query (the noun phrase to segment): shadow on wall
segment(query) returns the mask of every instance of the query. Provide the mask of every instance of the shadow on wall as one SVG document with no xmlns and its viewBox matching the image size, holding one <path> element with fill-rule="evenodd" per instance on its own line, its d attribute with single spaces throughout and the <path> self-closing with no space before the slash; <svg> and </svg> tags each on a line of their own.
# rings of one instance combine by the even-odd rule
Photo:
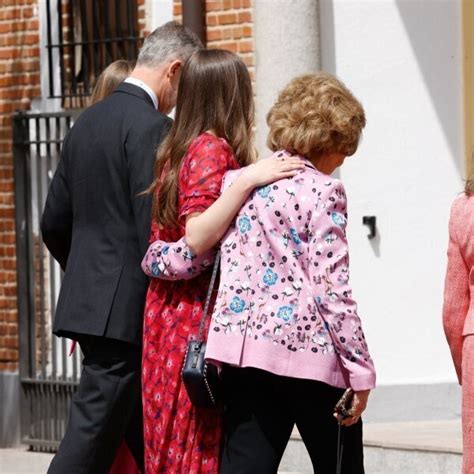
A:
<svg viewBox="0 0 474 474">
<path fill-rule="evenodd" d="M 460 7 L 459 2 L 431 2 L 428 9 L 424 1 L 416 1 L 396 0 L 396 5 L 417 60 L 439 121 L 441 125 L 452 155 L 455 161 L 456 168 L 460 176 L 464 176 L 464 158 L 459 138 L 461 121 L 451 120 L 458 115 L 459 104 L 454 101 L 452 88 L 458 86 L 461 72 L 458 67 L 456 52 L 460 51 L 461 43 L 460 27 L 455 30 L 459 31 L 459 37 L 439 33 L 445 30 L 444 26 L 445 22 L 460 23 Z M 459 100 L 462 100 L 462 91 L 459 91 Z"/>
<path fill-rule="evenodd" d="M 456 168 L 460 176 L 464 176 L 464 160 L 460 137 L 461 116 L 458 121 L 451 118 L 458 116 L 459 103 L 454 98 L 453 87 L 457 87 L 460 82 L 461 73 L 456 53 L 460 51 L 461 43 L 460 27 L 454 30 L 459 32 L 459 36 L 439 33 L 446 31 L 445 22 L 459 24 L 461 12 L 459 2 L 440 1 L 430 2 L 429 9 L 423 0 L 395 0 L 395 4 L 403 24 L 428 90 L 440 124 L 454 160 Z M 324 70 L 336 74 L 336 57 L 337 53 L 336 44 L 334 9 L 333 0 L 320 0 L 320 14 L 321 22 L 322 64 Z M 459 91 L 459 100 L 462 100 L 462 91 Z"/>
</svg>

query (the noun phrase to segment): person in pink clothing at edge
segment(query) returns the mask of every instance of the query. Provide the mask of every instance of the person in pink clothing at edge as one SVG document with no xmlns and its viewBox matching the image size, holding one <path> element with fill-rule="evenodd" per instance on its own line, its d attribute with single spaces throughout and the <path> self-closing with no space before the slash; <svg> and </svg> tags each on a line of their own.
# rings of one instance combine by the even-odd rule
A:
<svg viewBox="0 0 474 474">
<path fill-rule="evenodd" d="M 220 473 L 275 473 L 295 423 L 312 459 L 315 473 L 336 473 L 338 430 L 334 408 L 346 388 L 351 387 L 355 392 L 348 419 L 342 420 L 344 445 L 341 472 L 355 474 L 364 473 L 361 414 L 366 407 L 370 390 L 375 387 L 375 372 L 349 285 L 349 261 L 346 234 L 347 212 L 345 191 L 341 181 L 329 175 L 356 151 L 365 120 L 362 106 L 339 80 L 325 72 L 294 78 L 282 92 L 266 118 L 270 128 L 268 145 L 274 152 L 271 158 L 284 161 L 299 156 L 305 161 L 305 168 L 297 175 L 257 189 L 246 200 L 221 242 L 221 278 L 207 343 L 206 358 L 222 367 L 225 402 L 225 436 Z M 184 238 L 173 244 L 157 241 L 151 244 L 142 264 L 143 269 L 152 279 L 191 279 L 212 263 L 214 251 L 204 239 L 199 240 L 196 234 L 192 243 Z M 245 169 L 226 172 L 221 191 L 230 189 Z"/>
<path fill-rule="evenodd" d="M 463 461 L 463 474 L 474 474 L 474 300 L 473 296 L 474 292 L 474 180 L 469 180 L 466 185 L 465 192 L 455 200 L 452 206 L 449 227 L 448 261 L 445 282 L 443 314 L 443 324 L 459 382 L 462 386 Z"/>
</svg>

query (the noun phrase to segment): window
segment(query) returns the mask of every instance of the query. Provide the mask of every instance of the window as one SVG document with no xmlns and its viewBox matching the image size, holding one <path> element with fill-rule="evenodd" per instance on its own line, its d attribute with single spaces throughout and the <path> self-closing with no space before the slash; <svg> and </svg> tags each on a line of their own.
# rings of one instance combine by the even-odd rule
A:
<svg viewBox="0 0 474 474">
<path fill-rule="evenodd" d="M 70 105 L 82 107 L 86 97 L 90 95 L 98 77 L 108 64 L 118 59 L 136 60 L 142 40 L 139 36 L 137 0 L 47 0 L 47 36 L 49 83 L 49 97 L 54 98 L 61 98 Z M 57 69 L 59 69 L 59 81 L 54 79 L 58 76 Z"/>
</svg>

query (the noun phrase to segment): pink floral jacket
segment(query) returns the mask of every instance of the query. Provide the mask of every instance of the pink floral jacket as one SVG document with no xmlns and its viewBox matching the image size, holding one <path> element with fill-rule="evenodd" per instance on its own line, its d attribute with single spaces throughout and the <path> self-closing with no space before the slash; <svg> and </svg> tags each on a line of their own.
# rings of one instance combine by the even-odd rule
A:
<svg viewBox="0 0 474 474">
<path fill-rule="evenodd" d="M 317 171 L 307 160 L 305 169 L 295 177 L 282 180 L 254 191 L 243 206 L 221 242 L 221 279 L 207 343 L 206 356 L 211 361 L 239 366 L 256 367 L 279 375 L 323 381 L 335 387 L 351 387 L 356 390 L 370 389 L 375 386 L 375 369 L 369 353 L 349 284 L 349 260 L 345 228 L 347 221 L 346 196 L 341 182 Z M 213 252 L 196 258 L 183 241 L 170 244 L 159 241 L 152 243 L 142 263 L 143 270 L 151 277 L 172 279 L 192 277 L 213 263 Z M 226 172 L 222 189 L 228 188 L 242 170 Z"/>
</svg>

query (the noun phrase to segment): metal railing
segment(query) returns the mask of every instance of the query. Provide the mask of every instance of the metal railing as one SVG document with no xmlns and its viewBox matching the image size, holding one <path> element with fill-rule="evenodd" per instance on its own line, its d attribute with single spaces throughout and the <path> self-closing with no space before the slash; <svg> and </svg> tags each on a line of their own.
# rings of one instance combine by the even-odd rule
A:
<svg viewBox="0 0 474 474">
<path fill-rule="evenodd" d="M 33 449 L 49 451 L 56 449 L 64 434 L 71 398 L 78 384 L 81 370 L 80 351 L 76 350 L 72 356 L 68 356 L 68 341 L 53 336 L 51 330 L 62 274 L 58 264 L 51 256 L 42 242 L 40 227 L 40 220 L 48 189 L 59 159 L 62 140 L 74 121 L 73 113 L 57 113 L 31 114 L 20 112 L 14 116 L 13 124 L 16 230 L 20 363 L 21 401 L 21 423 L 22 441 Z"/>
<path fill-rule="evenodd" d="M 118 59 L 136 60 L 143 37 L 139 38 L 137 0 L 46 0 L 48 64 L 49 74 L 49 98 L 78 98 L 90 96 L 99 74 L 112 62 Z M 59 67 L 60 82 L 59 87 L 55 84 L 55 67 Z"/>
</svg>

